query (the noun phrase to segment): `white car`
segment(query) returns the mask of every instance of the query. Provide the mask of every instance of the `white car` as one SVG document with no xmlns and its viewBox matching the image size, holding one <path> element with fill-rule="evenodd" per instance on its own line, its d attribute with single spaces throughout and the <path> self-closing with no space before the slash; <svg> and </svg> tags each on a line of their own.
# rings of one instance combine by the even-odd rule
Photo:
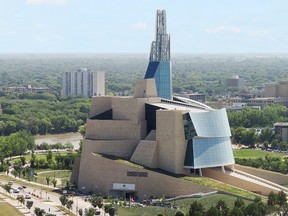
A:
<svg viewBox="0 0 288 216">
<path fill-rule="evenodd" d="M 25 199 L 31 199 L 31 195 L 29 194 L 25 194 Z"/>
<path fill-rule="evenodd" d="M 17 189 L 13 189 L 14 194 L 15 193 L 19 193 L 20 191 L 20 190 L 16 188 Z"/>
</svg>

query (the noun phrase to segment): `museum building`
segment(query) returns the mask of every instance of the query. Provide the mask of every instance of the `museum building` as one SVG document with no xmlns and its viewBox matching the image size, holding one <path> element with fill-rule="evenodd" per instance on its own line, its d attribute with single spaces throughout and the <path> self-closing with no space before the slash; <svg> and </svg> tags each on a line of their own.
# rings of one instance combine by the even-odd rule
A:
<svg viewBox="0 0 288 216">
<path fill-rule="evenodd" d="M 214 167 L 219 167 L 225 172 L 224 166 L 234 165 L 234 158 L 230 139 L 231 133 L 225 109 L 215 110 L 201 103 L 184 98 L 176 97 L 172 100 L 165 99 L 158 97 L 154 79 L 144 79 L 137 81 L 133 96 L 93 96 L 90 111 L 90 115 L 87 121 L 86 134 L 83 144 L 81 158 L 75 161 L 71 181 L 79 186 L 77 188 L 86 188 L 82 191 L 121 197 L 122 196 L 132 195 L 140 199 L 150 196 L 170 196 L 212 191 L 213 189 L 180 179 L 181 176 L 202 176 L 202 169 Z"/>
</svg>

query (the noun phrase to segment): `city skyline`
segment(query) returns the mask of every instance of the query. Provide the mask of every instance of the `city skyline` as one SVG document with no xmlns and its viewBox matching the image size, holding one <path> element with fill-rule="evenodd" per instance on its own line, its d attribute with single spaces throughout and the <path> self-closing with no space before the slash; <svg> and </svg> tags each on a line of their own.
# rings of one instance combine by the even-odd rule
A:
<svg viewBox="0 0 288 216">
<path fill-rule="evenodd" d="M 233 1 L 217 0 L 192 1 L 184 0 L 180 2 L 175 0 L 169 1 L 161 0 L 156 2 L 151 0 L 141 1 L 124 0 L 120 1 L 110 1 L 86 0 L 81 2 L 73 0 L 21 0 L 17 1 L 6 1 L 1 4 L 0 12 L 0 36 L 1 44 L 0 53 L 15 52 L 56 52 L 127 53 L 149 53 L 151 40 L 155 40 L 155 11 L 160 10 L 166 10 L 169 33 L 171 34 L 172 42 L 171 53 L 262 53 L 287 53 L 288 44 L 286 22 L 287 18 L 286 10 L 288 2 L 281 0 L 275 2 L 269 0 L 241 1 L 237 0 Z"/>
</svg>

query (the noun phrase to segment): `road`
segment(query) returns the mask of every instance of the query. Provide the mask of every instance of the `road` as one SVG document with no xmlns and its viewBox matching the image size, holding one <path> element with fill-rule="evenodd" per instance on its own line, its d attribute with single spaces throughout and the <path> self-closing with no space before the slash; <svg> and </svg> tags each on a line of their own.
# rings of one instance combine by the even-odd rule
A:
<svg viewBox="0 0 288 216">
<path fill-rule="evenodd" d="M 17 195 L 23 195 L 25 198 L 25 194 L 29 193 L 32 195 L 31 199 L 28 199 L 33 201 L 33 206 L 31 209 L 31 213 L 24 214 L 27 215 L 34 215 L 34 211 L 35 207 L 37 207 L 45 210 L 46 213 L 49 213 L 57 215 L 66 215 L 65 213 L 60 211 L 57 207 L 57 206 L 61 206 L 61 201 L 60 203 L 59 197 L 62 195 L 52 192 L 48 192 L 44 191 L 44 190 L 31 188 L 27 187 L 26 189 L 22 190 L 18 193 L 7 193 L 1 186 L 0 188 L 0 192 L 9 196 L 10 196 L 15 199 L 17 198 Z M 92 207 L 90 203 L 84 201 L 84 196 L 78 196 L 71 198 L 74 202 L 73 206 L 72 207 L 72 211 L 75 215 L 76 213 L 76 209 L 78 205 L 78 209 L 83 208 L 87 208 Z M 13 183 L 12 188 L 17 188 L 22 185 L 20 185 L 15 183 Z M 2 181 L 2 184 L 6 184 L 9 182 Z M 21 184 L 25 186 L 25 183 Z M 28 208 L 26 212 L 30 212 L 28 210 Z M 20 203 L 17 204 L 20 205 Z M 102 214 L 103 216 L 103 211 Z"/>
</svg>

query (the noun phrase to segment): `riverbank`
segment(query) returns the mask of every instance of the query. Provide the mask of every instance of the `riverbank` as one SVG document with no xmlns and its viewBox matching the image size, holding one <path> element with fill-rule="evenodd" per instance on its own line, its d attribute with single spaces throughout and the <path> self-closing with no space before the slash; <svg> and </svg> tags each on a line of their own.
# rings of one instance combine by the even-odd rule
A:
<svg viewBox="0 0 288 216">
<path fill-rule="evenodd" d="M 39 145 L 43 143 L 53 144 L 60 143 L 64 144 L 70 142 L 68 143 L 72 143 L 74 147 L 74 149 L 79 149 L 79 143 L 82 138 L 83 140 L 83 136 L 79 133 L 78 132 L 76 133 L 72 133 L 56 134 L 38 135 L 34 136 L 36 145 Z"/>
</svg>

